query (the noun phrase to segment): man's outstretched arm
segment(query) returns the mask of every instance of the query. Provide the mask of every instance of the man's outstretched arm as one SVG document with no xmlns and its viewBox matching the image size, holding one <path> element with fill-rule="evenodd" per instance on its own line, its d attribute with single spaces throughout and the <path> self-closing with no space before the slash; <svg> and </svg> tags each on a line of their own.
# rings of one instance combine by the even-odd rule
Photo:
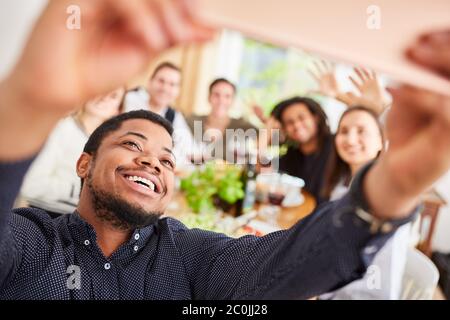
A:
<svg viewBox="0 0 450 320">
<path fill-rule="evenodd" d="M 214 257 L 203 278 L 208 278 L 208 274 L 215 276 L 210 278 L 217 282 L 218 275 L 230 275 L 220 287 L 211 282 L 200 292 L 206 292 L 211 297 L 261 298 L 305 298 L 337 288 L 361 276 L 373 256 L 395 228 L 389 231 L 390 227 L 407 222 L 418 203 L 419 195 L 429 188 L 436 180 L 450 169 L 450 97 L 408 86 L 390 89 L 394 102 L 387 120 L 387 137 L 389 141 L 389 148 L 372 167 L 353 184 L 350 193 L 339 201 L 328 204 L 287 232 L 276 233 L 258 240 L 249 238 L 233 241 L 221 239 L 216 241 L 221 253 Z M 450 69 L 449 51 L 450 47 L 450 31 L 445 31 L 424 37 L 413 47 L 411 56 L 419 62 L 447 76 Z M 369 229 L 378 229 L 377 233 L 372 233 Z M 205 286 L 205 280 L 198 283 Z M 425 51 L 426 55 L 416 53 Z M 391 220 L 395 223 L 384 223 Z M 231 266 L 225 270 L 223 266 Z"/>
<path fill-rule="evenodd" d="M 376 254 L 397 228 L 413 218 L 413 214 L 402 220 L 386 221 L 380 225 L 367 220 L 367 204 L 362 193 L 362 184 L 370 167 L 365 167 L 354 180 L 350 192 L 340 200 L 323 204 L 313 213 L 288 230 L 273 233 L 260 238 L 249 236 L 236 239 L 231 239 L 204 231 L 194 230 L 177 232 L 177 240 L 194 289 L 194 297 L 201 299 L 305 299 L 335 290 L 357 279 L 361 278 Z"/>
</svg>

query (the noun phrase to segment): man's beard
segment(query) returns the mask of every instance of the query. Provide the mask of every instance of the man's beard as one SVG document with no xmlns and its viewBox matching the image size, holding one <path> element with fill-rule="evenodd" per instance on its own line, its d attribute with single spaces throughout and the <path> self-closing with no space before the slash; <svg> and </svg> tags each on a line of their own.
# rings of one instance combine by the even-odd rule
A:
<svg viewBox="0 0 450 320">
<path fill-rule="evenodd" d="M 97 218 L 109 224 L 114 228 L 120 230 L 133 230 L 137 228 L 142 228 L 148 226 L 157 222 L 159 218 L 163 213 L 161 212 L 147 212 L 142 206 L 130 204 L 119 196 L 115 194 L 102 190 L 94 186 L 92 182 L 92 176 L 90 173 L 87 179 L 87 187 L 89 188 L 92 199 L 92 204 Z"/>
</svg>

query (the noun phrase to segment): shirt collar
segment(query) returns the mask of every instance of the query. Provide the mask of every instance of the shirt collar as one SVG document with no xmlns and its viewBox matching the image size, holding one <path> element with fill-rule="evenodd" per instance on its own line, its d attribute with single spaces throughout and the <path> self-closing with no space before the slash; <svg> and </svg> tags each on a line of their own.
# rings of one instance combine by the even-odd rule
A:
<svg viewBox="0 0 450 320">
<path fill-rule="evenodd" d="M 86 243 L 96 243 L 96 233 L 94 228 L 82 218 L 76 209 L 69 217 L 68 227 L 72 237 L 74 241 L 82 245 L 86 245 Z M 139 252 L 140 248 L 144 247 L 150 238 L 155 232 L 157 223 L 142 228 L 138 228 L 133 231 L 132 235 L 129 240 L 119 247 L 112 257 L 116 256 L 121 257 L 123 253 L 134 253 Z"/>
</svg>

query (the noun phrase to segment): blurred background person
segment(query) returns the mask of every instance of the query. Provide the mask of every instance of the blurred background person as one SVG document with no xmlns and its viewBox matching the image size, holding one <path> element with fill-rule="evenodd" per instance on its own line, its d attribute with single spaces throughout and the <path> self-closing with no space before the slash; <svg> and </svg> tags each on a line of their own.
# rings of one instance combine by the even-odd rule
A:
<svg viewBox="0 0 450 320">
<path fill-rule="evenodd" d="M 348 192 L 352 179 L 361 168 L 378 157 L 384 151 L 384 142 L 383 129 L 374 110 L 361 106 L 355 106 L 345 111 L 341 117 L 335 139 L 335 147 L 332 152 L 328 166 L 324 189 L 324 198 L 333 201 L 342 197 Z M 411 224 L 407 224 L 399 228 L 394 235 L 376 255 L 372 265 L 372 269 L 362 278 L 349 284 L 333 293 L 322 295 L 321 299 L 399 299 L 402 287 L 402 282 L 410 238 Z M 369 285 L 372 277 L 379 276 L 379 286 Z"/>
<path fill-rule="evenodd" d="M 76 113 L 61 120 L 53 130 L 42 150 L 31 166 L 25 177 L 20 193 L 20 199 L 30 206 L 48 210 L 54 217 L 62 214 L 73 213 L 78 203 L 80 188 L 80 180 L 75 171 L 77 161 L 91 133 L 104 121 L 123 112 L 123 102 L 125 91 L 123 86 L 103 96 L 98 97 L 88 102 Z"/>
<path fill-rule="evenodd" d="M 323 188 L 326 168 L 329 157 L 333 149 L 333 138 L 328 123 L 328 119 L 325 113 L 319 104 L 311 98 L 301 97 L 296 97 L 282 101 L 275 107 L 276 113 L 275 117 L 280 123 L 288 141 L 288 148 L 286 154 L 280 157 L 279 162 L 279 171 L 305 180 L 305 189 L 311 193 L 316 199 L 319 204 L 324 200 L 321 193 Z"/>
<path fill-rule="evenodd" d="M 340 120 L 335 138 L 335 146 L 330 156 L 324 188 L 324 196 L 326 199 L 335 200 L 344 195 L 348 190 L 351 181 L 355 174 L 365 165 L 376 158 L 382 152 L 384 143 L 383 130 L 377 116 L 374 111 L 362 106 L 357 106 L 346 110 Z"/>
<path fill-rule="evenodd" d="M 227 159 L 234 159 L 235 146 L 231 140 L 235 137 L 226 134 L 227 130 L 234 132 L 238 129 L 245 131 L 252 129 L 256 130 L 257 128 L 243 118 L 232 118 L 230 115 L 230 110 L 235 100 L 237 90 L 235 84 L 224 78 L 217 78 L 210 84 L 209 89 L 208 101 L 211 107 L 211 112 L 207 115 L 191 115 L 187 120 L 189 126 L 195 139 L 199 143 L 212 143 L 211 149 L 220 152 L 220 154 L 206 154 L 206 159 L 212 158 Z"/>
<path fill-rule="evenodd" d="M 181 167 L 190 162 L 190 155 L 197 150 L 198 146 L 195 142 L 191 132 L 182 113 L 176 110 L 174 104 L 179 96 L 181 87 L 182 77 L 181 69 L 173 63 L 167 62 L 162 62 L 154 70 L 148 82 L 146 90 L 139 88 L 134 89 L 127 93 L 125 101 L 126 111 L 143 109 L 152 111 L 162 116 L 172 124 L 174 129 L 174 151 L 177 161 L 177 167 Z"/>
</svg>

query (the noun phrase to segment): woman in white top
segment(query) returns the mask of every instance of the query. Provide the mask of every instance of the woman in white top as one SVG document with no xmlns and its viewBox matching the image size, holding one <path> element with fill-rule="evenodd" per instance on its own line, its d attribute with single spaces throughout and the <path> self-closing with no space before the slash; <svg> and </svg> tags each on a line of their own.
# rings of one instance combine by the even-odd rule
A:
<svg viewBox="0 0 450 320">
<path fill-rule="evenodd" d="M 79 111 L 68 117 L 61 120 L 53 130 L 39 155 L 35 160 L 26 175 L 21 190 L 20 197 L 30 206 L 41 208 L 51 212 L 53 216 L 60 214 L 71 213 L 76 207 L 78 202 L 80 189 L 80 180 L 76 173 L 76 163 L 90 134 L 104 121 L 122 112 L 125 89 L 120 87 L 104 96 L 98 97 L 86 103 Z"/>
<path fill-rule="evenodd" d="M 371 110 L 360 105 L 346 110 L 340 120 L 335 139 L 335 149 L 330 160 L 324 191 L 324 196 L 332 201 L 341 198 L 348 190 L 352 179 L 358 171 L 365 165 L 376 158 L 383 150 L 384 143 L 383 130 L 377 115 Z M 409 242 L 409 225 L 405 225 L 397 230 L 394 235 L 376 255 L 365 276 L 332 293 L 322 295 L 321 298 L 328 299 L 398 299 L 400 295 L 402 280 L 406 258 L 406 252 Z"/>
</svg>

